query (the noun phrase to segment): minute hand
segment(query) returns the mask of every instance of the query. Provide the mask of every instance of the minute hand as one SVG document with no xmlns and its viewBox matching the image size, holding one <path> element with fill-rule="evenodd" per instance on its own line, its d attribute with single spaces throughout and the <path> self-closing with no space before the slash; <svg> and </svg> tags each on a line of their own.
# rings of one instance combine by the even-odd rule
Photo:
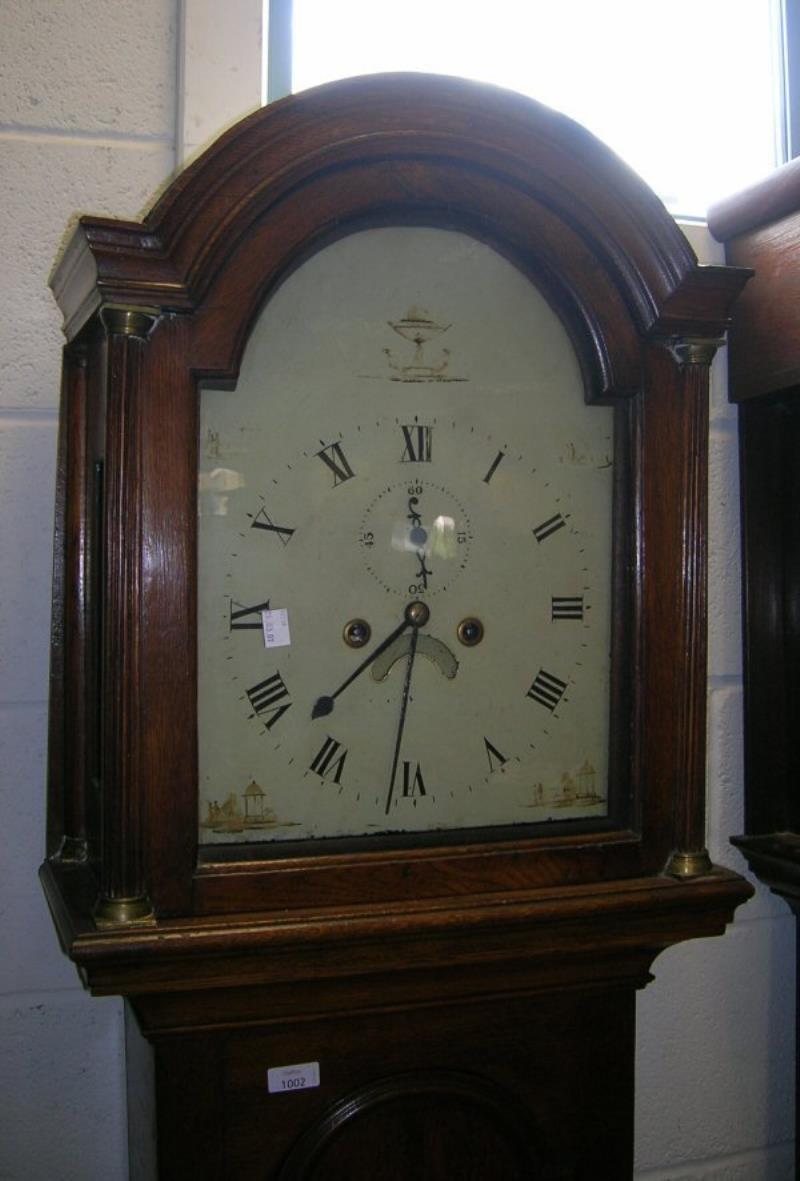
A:
<svg viewBox="0 0 800 1181">
<path fill-rule="evenodd" d="M 389 814 L 392 802 L 395 780 L 401 749 L 410 692 L 411 679 L 415 658 L 419 633 L 416 627 L 412 633 L 404 681 L 399 722 L 395 742 L 385 814 Z"/>
<path fill-rule="evenodd" d="M 320 696 L 314 704 L 311 716 L 315 718 L 328 715 L 333 711 L 335 698 L 339 696 L 366 669 L 411 625 L 411 619 L 406 617 L 361 663 L 330 696 Z"/>
</svg>

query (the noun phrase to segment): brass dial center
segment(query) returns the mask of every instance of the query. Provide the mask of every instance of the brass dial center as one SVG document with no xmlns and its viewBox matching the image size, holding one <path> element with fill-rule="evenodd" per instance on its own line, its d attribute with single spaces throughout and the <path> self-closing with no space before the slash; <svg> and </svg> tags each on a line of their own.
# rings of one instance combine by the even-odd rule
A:
<svg viewBox="0 0 800 1181">
<path fill-rule="evenodd" d="M 409 604 L 405 610 L 405 617 L 410 624 L 415 627 L 420 627 L 425 625 L 428 621 L 430 617 L 430 608 L 423 602 L 418 600 Z"/>
</svg>

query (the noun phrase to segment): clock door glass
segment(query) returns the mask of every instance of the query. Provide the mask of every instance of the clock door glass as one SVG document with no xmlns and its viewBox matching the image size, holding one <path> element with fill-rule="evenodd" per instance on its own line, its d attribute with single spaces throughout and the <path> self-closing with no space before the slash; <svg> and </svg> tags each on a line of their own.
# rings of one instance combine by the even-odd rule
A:
<svg viewBox="0 0 800 1181">
<path fill-rule="evenodd" d="M 199 821 L 201 842 L 259 841 L 541 824 L 607 815 L 613 466 L 613 411 L 586 404 L 579 364 L 563 325 L 529 278 L 487 246 L 454 231 L 405 227 L 362 231 L 320 251 L 295 272 L 266 304 L 251 334 L 235 390 L 204 389 L 201 394 L 199 517 Z"/>
</svg>

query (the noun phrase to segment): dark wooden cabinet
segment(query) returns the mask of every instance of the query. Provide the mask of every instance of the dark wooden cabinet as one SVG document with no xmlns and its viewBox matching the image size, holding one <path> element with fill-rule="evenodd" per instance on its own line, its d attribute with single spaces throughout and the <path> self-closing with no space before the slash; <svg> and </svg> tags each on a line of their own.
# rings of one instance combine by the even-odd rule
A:
<svg viewBox="0 0 800 1181">
<path fill-rule="evenodd" d="M 798 895 L 797 834 L 800 830 L 800 801 L 796 789 L 800 712 L 800 528 L 797 509 L 800 473 L 800 334 L 796 302 L 800 287 L 800 168 L 795 160 L 761 184 L 716 206 L 709 214 L 709 228 L 724 244 L 731 263 L 753 267 L 756 273 L 739 303 L 730 343 L 730 390 L 739 408 L 745 662 L 745 834 L 736 839 L 757 872 L 795 908 Z"/>
<path fill-rule="evenodd" d="M 155 1052 L 161 1178 L 582 1177 L 631 1174 L 635 999 L 658 952 L 683 939 L 720 933 L 751 889 L 735 874 L 712 866 L 704 847 L 705 790 L 707 371 L 749 271 L 698 265 L 684 237 L 649 190 L 584 129 L 526 99 L 472 83 L 416 75 L 364 78 L 295 96 L 244 120 L 174 181 L 142 224 L 83 217 L 53 277 L 66 328 L 59 468 L 53 641 L 48 852 L 42 878 L 62 943 L 92 992 L 127 996 Z M 506 306 L 493 286 L 484 306 L 503 305 L 498 332 L 529 296 L 539 310 L 516 336 L 540 341 L 523 370 L 518 418 L 500 428 L 505 354 L 492 357 L 489 379 L 469 385 L 465 358 L 492 316 L 478 317 L 434 355 L 431 339 L 452 330 L 405 287 L 393 320 L 374 312 L 390 339 L 313 407 L 347 407 L 374 397 L 376 438 L 397 439 L 396 465 L 414 458 L 418 480 L 478 523 L 467 575 L 434 598 L 421 548 L 412 617 L 397 626 L 392 724 L 381 721 L 377 639 L 361 671 L 346 646 L 363 621 L 340 622 L 313 564 L 298 591 L 334 620 L 338 664 L 361 679 L 334 716 L 344 724 L 360 699 L 375 707 L 347 749 L 340 733 L 289 727 L 333 710 L 326 683 L 301 703 L 302 629 L 289 663 L 220 696 L 207 692 L 204 523 L 198 532 L 198 479 L 224 517 L 240 480 L 215 430 L 200 430 L 207 388 L 242 396 L 260 323 L 318 258 L 363 233 L 442 231 L 510 266 L 525 292 Z M 285 819 L 267 807 L 295 773 L 270 761 L 204 801 L 207 748 L 226 741 L 214 704 L 235 721 L 231 768 L 257 731 L 267 751 L 300 750 L 305 771 L 291 791 L 364 806 L 348 787 L 377 731 L 395 743 L 390 785 L 377 785 L 375 823 L 264 841 Z M 354 500 L 352 542 L 368 547 L 382 498 L 401 489 L 418 539 L 421 519 L 399 468 L 371 497 L 352 433 L 309 435 L 298 463 L 328 481 L 303 523 Z M 289 385 L 348 316 L 344 285 L 332 289 L 330 334 L 323 319 L 265 395 L 277 449 L 304 425 Z M 522 460 L 567 412 L 538 370 L 567 355 L 581 436 L 568 434 L 558 455 Z M 512 801 L 485 816 L 457 776 L 434 802 L 432 765 L 443 781 L 471 741 L 484 764 L 475 780 Z M 546 583 L 556 560 L 553 536 L 600 560 L 605 587 Z M 220 608 L 233 641 L 260 633 L 261 583 L 258 600 L 229 593 Z M 352 577 L 378 618 L 393 578 L 354 556 Z M 242 524 L 283 548 L 298 521 L 269 516 L 265 497 Z M 428 692 L 441 724 L 428 728 L 422 764 L 402 750 Z M 581 467 L 606 473 L 607 523 L 594 523 Z M 469 669 L 486 670 L 483 699 L 447 713 L 444 681 L 466 696 Z M 319 1085 L 268 1089 L 266 1072 L 313 1063 Z M 592 729 L 605 735 L 594 764 L 563 737 Z M 382 820 L 400 804 L 440 809 L 429 822 Z M 467 285 L 455 269 L 436 282 L 463 309 Z M 489 583 L 479 554 L 509 561 L 504 584 Z M 487 447 L 452 494 L 476 430 Z M 562 774 L 528 753 L 539 742 L 561 752 Z M 371 277 L 376 308 L 393 281 L 377 263 Z M 457 630 L 443 631 L 447 610 L 467 587 Z M 249 567 L 271 581 L 282 548 Z M 512 694 L 504 670 L 519 664 L 517 648 L 530 654 Z M 444 424 L 453 434 L 450 476 L 442 478 Z M 498 732 L 476 733 L 495 697 Z M 511 617 L 517 625 L 502 651 L 492 647 Z M 255 369 L 280 355 L 280 331 Z M 281 483 L 266 463 L 262 491 Z M 405 779 L 392 796 L 401 754 Z"/>
<path fill-rule="evenodd" d="M 515 997 L 401 1010 L 355 1012 L 347 1019 L 316 1018 L 302 1024 L 180 1039 L 159 1048 L 160 1068 L 170 1081 L 161 1113 L 170 1145 L 164 1152 L 173 1162 L 169 1177 L 252 1177 L 254 1160 L 279 1160 L 280 1168 L 264 1174 L 286 1179 L 377 1177 L 401 1180 L 421 1176 L 444 1180 L 453 1177 L 518 1179 L 593 1176 L 600 1158 L 610 1176 L 629 1176 L 632 1163 L 628 1123 L 633 1100 L 631 1075 L 627 1063 L 633 1051 L 633 993 L 599 992 L 576 1006 L 573 997 Z M 295 1094 L 267 1095 L 264 1064 L 292 1060 L 297 1054 L 324 1061 L 322 1087 Z M 205 1101 L 190 1110 L 175 1096 L 198 1096 L 200 1078 L 205 1081 Z M 603 1086 L 597 1086 L 598 1054 L 602 1055 Z"/>
<path fill-rule="evenodd" d="M 796 918 L 800 912 L 800 797 L 796 788 L 800 750 L 800 417 L 800 164 L 794 160 L 757 185 L 718 204 L 709 214 L 709 228 L 724 245 L 731 264 L 753 267 L 755 274 L 740 302 L 730 344 L 730 390 L 739 412 L 744 638 L 745 832 L 733 839 L 758 877 L 788 902 Z"/>
</svg>

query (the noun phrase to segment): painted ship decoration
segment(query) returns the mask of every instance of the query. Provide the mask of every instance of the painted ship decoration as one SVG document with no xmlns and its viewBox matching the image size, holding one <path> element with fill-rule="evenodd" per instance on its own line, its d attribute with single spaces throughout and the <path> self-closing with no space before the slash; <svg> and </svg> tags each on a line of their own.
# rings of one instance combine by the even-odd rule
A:
<svg viewBox="0 0 800 1181">
<path fill-rule="evenodd" d="M 468 378 L 454 374 L 451 370 L 451 350 L 436 343 L 436 338 L 447 332 L 452 325 L 448 323 L 439 323 L 425 309 L 411 305 L 401 319 L 386 322 L 389 328 L 406 342 L 406 347 L 400 349 L 384 347 L 382 351 L 388 368 L 388 377 L 391 381 L 410 383 L 465 382 Z M 373 379 L 387 376 L 385 370 L 383 374 L 363 374 L 360 376 Z"/>
</svg>

